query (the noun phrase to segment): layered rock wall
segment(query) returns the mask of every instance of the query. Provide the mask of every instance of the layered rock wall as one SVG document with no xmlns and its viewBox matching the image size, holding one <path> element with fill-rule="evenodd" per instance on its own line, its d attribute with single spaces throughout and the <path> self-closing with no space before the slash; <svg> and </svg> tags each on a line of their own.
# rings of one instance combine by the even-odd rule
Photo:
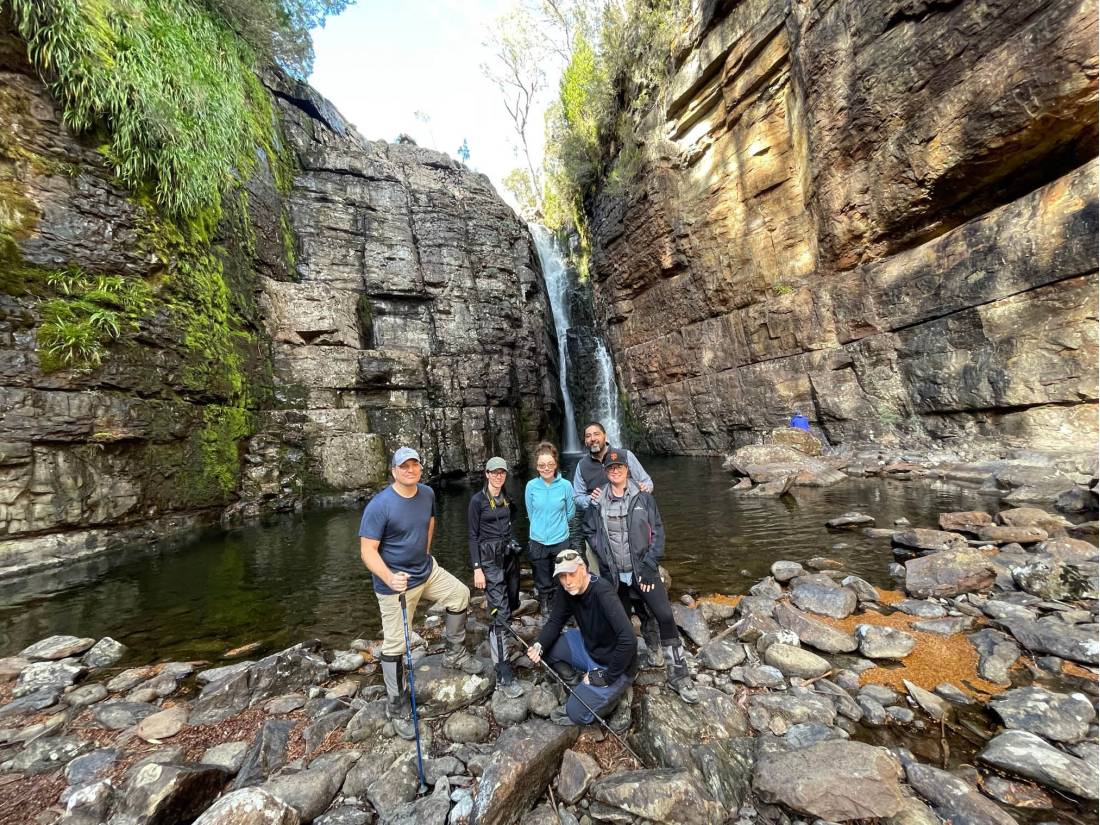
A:
<svg viewBox="0 0 1100 825">
<path fill-rule="evenodd" d="M 833 443 L 878 440 L 905 446 L 947 446 L 965 453 L 1020 447 L 1094 450 L 1096 437 L 1097 361 L 1097 8 L 1093 0 L 1025 0 L 1021 2 L 742 2 L 700 4 L 669 87 L 641 125 L 645 163 L 632 186 L 596 197 L 592 217 L 597 308 L 608 325 L 620 379 L 651 449 L 679 453 L 716 453 L 751 442 L 801 408 Z"/>
<path fill-rule="evenodd" d="M 527 445 L 553 429 L 556 399 L 545 295 L 529 233 L 487 181 L 435 151 L 366 142 L 316 93 L 281 76 L 266 77 L 282 145 L 265 152 L 243 189 L 223 197 L 223 215 L 205 245 L 159 214 L 147 194 L 128 191 L 116 182 L 94 136 L 74 136 L 26 55 L 25 47 L 4 24 L 0 29 L 0 496 L 0 575 L 61 563 L 124 543 L 161 539 L 211 522 L 360 497 L 385 483 L 389 452 L 402 443 L 419 447 L 433 476 L 472 472 L 492 453 L 519 463 Z M 121 327 L 98 363 L 50 364 L 41 342 L 44 319 L 75 301 L 111 307 Z M 121 309 L 100 283 L 129 296 L 129 284 L 148 298 Z"/>
</svg>

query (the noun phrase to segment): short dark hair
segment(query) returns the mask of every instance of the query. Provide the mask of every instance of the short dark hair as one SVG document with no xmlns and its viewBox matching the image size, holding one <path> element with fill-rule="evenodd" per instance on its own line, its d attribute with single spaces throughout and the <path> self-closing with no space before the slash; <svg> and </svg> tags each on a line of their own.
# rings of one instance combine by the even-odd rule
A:
<svg viewBox="0 0 1100 825">
<path fill-rule="evenodd" d="M 597 427 L 602 433 L 606 435 L 606 430 L 602 423 L 594 420 L 587 423 L 584 428 L 584 431 L 592 427 Z"/>
</svg>

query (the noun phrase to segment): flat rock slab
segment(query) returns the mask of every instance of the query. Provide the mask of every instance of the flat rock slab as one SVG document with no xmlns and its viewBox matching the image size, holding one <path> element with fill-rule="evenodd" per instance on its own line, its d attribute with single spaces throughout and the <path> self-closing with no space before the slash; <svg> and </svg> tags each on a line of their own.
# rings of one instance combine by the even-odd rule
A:
<svg viewBox="0 0 1100 825">
<path fill-rule="evenodd" d="M 830 671 L 832 667 L 828 661 L 814 653 L 798 647 L 780 643 L 769 645 L 765 652 L 764 659 L 767 664 L 776 668 L 787 677 L 814 678 L 822 676 Z"/>
<path fill-rule="evenodd" d="M 963 532 L 975 534 L 984 527 L 992 524 L 993 520 L 991 515 L 983 511 L 957 511 L 959 512 L 941 513 L 938 520 L 941 530 L 949 532 Z"/>
<path fill-rule="evenodd" d="M 211 747 L 206 750 L 201 758 L 200 763 L 223 767 L 232 774 L 236 774 L 240 768 L 250 743 L 246 741 L 235 741 L 231 742 L 225 742 Z"/>
<path fill-rule="evenodd" d="M 1055 742 L 1073 743 L 1084 739 L 1097 715 L 1086 695 L 1080 693 L 1066 694 L 1053 693 L 1040 687 L 1027 687 L 1010 690 L 990 700 L 989 707 L 999 715 L 1007 728 L 1024 730 Z"/>
<path fill-rule="evenodd" d="M 830 528 L 837 529 L 849 527 L 873 525 L 876 521 L 872 516 L 855 511 L 850 511 L 828 520 L 825 525 Z"/>
<path fill-rule="evenodd" d="M 1023 730 L 1006 730 L 990 741 L 978 756 L 979 760 L 1016 775 L 1031 779 L 1060 791 L 1091 800 L 1098 799 L 1098 777 L 1097 764 L 1067 754 L 1057 749 L 1038 736 Z"/>
<path fill-rule="evenodd" d="M 856 651 L 859 642 L 852 636 L 829 626 L 784 603 L 776 603 L 774 611 L 775 618 L 780 626 L 794 632 L 804 644 L 826 653 L 839 653 Z"/>
<path fill-rule="evenodd" d="M 567 750 L 563 756 L 560 770 L 556 782 L 556 786 L 559 798 L 567 805 L 576 804 L 588 790 L 593 780 L 600 775 L 600 767 L 593 757 L 587 754 L 572 750 Z"/>
<path fill-rule="evenodd" d="M 914 622 L 910 626 L 913 630 L 946 637 L 972 630 L 974 623 L 974 619 L 967 616 L 959 616 L 955 617 L 946 617 L 935 619 L 930 619 Z"/>
<path fill-rule="evenodd" d="M 905 795 L 900 782 L 902 768 L 886 749 L 849 741 L 831 740 L 806 748 L 766 757 L 758 762 L 754 771 L 753 786 L 758 796 L 766 802 L 783 804 L 803 814 L 835 822 L 859 819 L 893 816 L 901 809 Z"/>
<path fill-rule="evenodd" d="M 23 649 L 19 655 L 33 661 L 58 660 L 76 656 L 92 648 L 97 640 L 90 638 L 80 638 L 68 635 L 55 635 L 42 640 Z"/>
<path fill-rule="evenodd" d="M 615 774 L 599 781 L 592 786 L 590 793 L 597 815 L 601 821 L 631 821 L 635 816 L 642 821 L 666 823 L 673 825 L 708 825 L 724 820 L 726 811 L 723 806 L 713 799 L 699 779 L 690 771 L 658 769 L 622 772 Z"/>
<path fill-rule="evenodd" d="M 29 775 L 34 775 L 56 770 L 65 766 L 74 759 L 92 749 L 91 743 L 72 736 L 44 737 L 30 743 L 12 759 L 12 767 L 15 771 Z"/>
<path fill-rule="evenodd" d="M 747 658 L 742 644 L 725 639 L 721 639 L 707 643 L 701 647 L 698 653 L 699 658 L 706 668 L 717 671 L 727 671 L 731 668 L 741 664 Z"/>
<path fill-rule="evenodd" d="M 905 590 L 914 598 L 949 597 L 964 593 L 985 591 L 992 587 L 996 579 L 996 568 L 979 550 L 967 548 L 959 550 L 949 550 L 905 561 Z"/>
<path fill-rule="evenodd" d="M 1058 620 L 1051 621 L 1041 620 L 1006 620 L 1004 624 L 1012 634 L 1021 644 L 1032 652 L 1047 653 L 1084 664 L 1095 666 L 1100 664 L 1100 641 L 1095 630 L 1070 626 Z"/>
<path fill-rule="evenodd" d="M 248 788 L 231 792 L 220 798 L 195 821 L 193 825 L 300 825 L 301 817 L 293 808 L 260 788 Z"/>
<path fill-rule="evenodd" d="M 92 713 L 93 718 L 98 725 L 113 730 L 122 730 L 133 726 L 161 710 L 155 705 L 147 703 L 116 701 L 97 705 L 93 708 Z"/>
<path fill-rule="evenodd" d="M 891 537 L 893 543 L 900 546 L 927 553 L 949 550 L 961 550 L 969 547 L 965 537 L 956 533 L 922 528 L 911 528 L 894 531 Z"/>
<path fill-rule="evenodd" d="M 978 790 L 962 779 L 948 772 L 923 764 L 912 762 L 906 766 L 906 776 L 909 783 L 919 795 L 930 803 L 937 815 L 948 822 L 976 825 L 1015 825 L 1016 820 L 992 801 L 983 796 Z"/>
<path fill-rule="evenodd" d="M 940 618 L 946 616 L 946 609 L 938 603 L 933 601 L 914 599 L 906 599 L 892 605 L 895 609 L 907 614 L 911 615 L 924 619 L 931 619 Z"/>
<path fill-rule="evenodd" d="M 415 665 L 415 684 L 418 712 L 422 719 L 430 719 L 445 715 L 480 701 L 489 695 L 495 687 L 495 679 L 491 668 L 485 668 L 485 673 L 470 675 L 461 671 L 443 667 L 442 654 L 422 657 Z"/>
<path fill-rule="evenodd" d="M 858 600 L 856 593 L 851 589 L 838 586 L 834 583 L 825 583 L 822 579 L 803 576 L 791 581 L 791 597 L 794 604 L 801 609 L 839 619 L 846 617 L 856 610 Z"/>
<path fill-rule="evenodd" d="M 575 742 L 580 728 L 559 726 L 538 718 L 506 730 L 497 741 L 497 745 L 481 776 L 474 802 L 471 820 L 482 825 L 500 825 L 514 821 L 533 804 L 556 774 L 563 754 Z"/>
<path fill-rule="evenodd" d="M 631 745 L 648 764 L 671 768 L 693 768 L 696 763 L 691 750 L 695 744 L 709 738 L 731 738 L 746 735 L 749 731 L 745 714 L 730 696 L 714 688 L 699 686 L 700 703 L 688 706 L 677 697 L 664 692 L 647 691 L 638 708 L 637 720 L 630 738 Z"/>
</svg>

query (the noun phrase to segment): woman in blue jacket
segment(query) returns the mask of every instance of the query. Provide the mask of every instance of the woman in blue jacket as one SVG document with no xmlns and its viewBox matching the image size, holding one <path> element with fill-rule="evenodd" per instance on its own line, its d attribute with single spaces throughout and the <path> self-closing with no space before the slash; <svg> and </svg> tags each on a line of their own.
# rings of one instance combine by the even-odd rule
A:
<svg viewBox="0 0 1100 825">
<path fill-rule="evenodd" d="M 569 546 L 569 521 L 575 510 L 572 485 L 558 473 L 559 457 L 557 449 L 548 442 L 542 442 L 536 447 L 535 456 L 537 476 L 528 482 L 525 489 L 525 504 L 530 523 L 528 556 L 531 561 L 541 612 L 547 616 L 555 584 L 552 572 L 556 554 Z"/>
</svg>

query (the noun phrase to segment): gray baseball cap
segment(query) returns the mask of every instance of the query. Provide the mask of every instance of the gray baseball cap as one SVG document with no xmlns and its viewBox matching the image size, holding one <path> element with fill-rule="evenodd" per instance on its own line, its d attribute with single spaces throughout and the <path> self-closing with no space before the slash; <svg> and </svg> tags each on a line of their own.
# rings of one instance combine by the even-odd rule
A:
<svg viewBox="0 0 1100 825">
<path fill-rule="evenodd" d="M 492 457 L 487 462 L 485 466 L 485 472 L 490 472 L 496 470 L 508 470 L 508 466 L 505 460 L 500 457 Z"/>
<path fill-rule="evenodd" d="M 394 452 L 391 463 L 391 467 L 396 467 L 411 459 L 415 460 L 419 463 L 423 463 L 419 454 L 416 450 L 410 447 L 401 447 Z"/>
</svg>

